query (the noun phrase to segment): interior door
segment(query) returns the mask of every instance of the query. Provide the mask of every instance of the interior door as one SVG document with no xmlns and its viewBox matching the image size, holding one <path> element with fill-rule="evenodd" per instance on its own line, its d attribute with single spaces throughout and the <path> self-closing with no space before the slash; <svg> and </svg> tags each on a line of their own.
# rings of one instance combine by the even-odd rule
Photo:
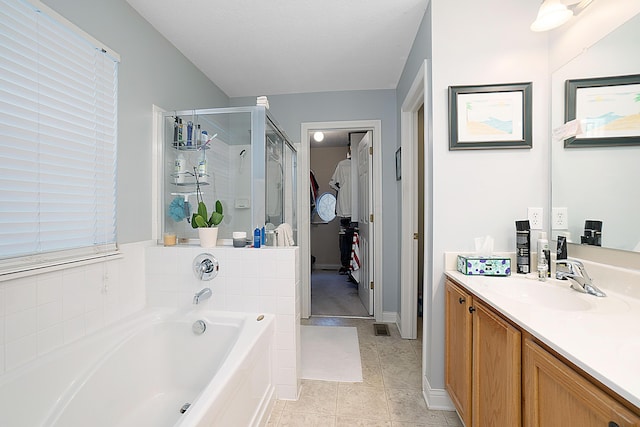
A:
<svg viewBox="0 0 640 427">
<path fill-rule="evenodd" d="M 372 140 L 372 132 L 369 130 L 359 143 L 357 148 L 358 174 L 358 224 L 360 260 L 361 264 L 360 269 L 360 281 L 358 287 L 358 294 L 369 315 L 373 315 L 374 299 L 374 293 L 372 287 L 371 273 L 373 240 L 373 225 L 371 219 L 373 208 L 372 194 L 373 194 L 371 173 L 372 167 L 372 156 L 371 152 Z"/>
</svg>

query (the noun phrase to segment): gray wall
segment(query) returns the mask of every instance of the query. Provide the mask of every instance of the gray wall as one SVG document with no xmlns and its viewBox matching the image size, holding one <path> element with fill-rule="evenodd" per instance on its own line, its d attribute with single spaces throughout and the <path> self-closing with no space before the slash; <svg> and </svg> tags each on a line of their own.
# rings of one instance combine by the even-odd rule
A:
<svg viewBox="0 0 640 427">
<path fill-rule="evenodd" d="M 383 232 L 382 276 L 383 296 L 383 312 L 398 312 L 399 248 L 397 238 L 397 226 L 399 219 L 397 207 L 398 189 L 395 178 L 395 152 L 397 145 L 397 108 L 395 90 L 373 90 L 369 91 L 350 91 L 281 95 L 269 95 L 270 110 L 283 129 L 294 142 L 300 142 L 301 123 L 309 122 L 372 120 L 381 120 L 382 144 L 382 176 Z M 257 98 L 233 98 L 230 102 L 235 106 L 254 105 Z"/>
<path fill-rule="evenodd" d="M 74 0 L 43 0 L 47 5 L 92 36 L 120 54 L 121 58 L 119 69 L 118 171 L 117 198 L 118 243 L 127 243 L 152 239 L 152 225 L 150 220 L 152 204 L 151 186 L 152 174 L 152 105 L 171 110 L 198 108 L 224 107 L 228 105 L 229 98 L 132 8 L 123 0 L 93 0 L 85 2 Z"/>
<path fill-rule="evenodd" d="M 540 206 L 549 211 L 549 115 L 548 35 L 530 32 L 529 26 L 539 6 L 538 1 L 514 2 L 507 0 L 488 0 L 484 2 L 471 2 L 467 0 L 432 0 L 398 86 L 398 106 L 402 103 L 420 65 L 425 58 L 432 59 L 429 81 L 432 95 L 427 157 L 427 163 L 431 164 L 431 196 L 426 200 L 433 240 L 430 258 L 425 261 L 425 376 L 430 388 L 444 389 L 444 252 L 474 251 L 473 238 L 488 235 L 495 237 L 495 251 L 514 251 L 514 220 L 526 218 L 528 206 Z M 533 149 L 521 149 L 448 151 L 448 109 L 447 92 L 449 86 L 529 82 L 533 82 Z M 496 186 L 500 188 L 499 204 L 488 198 L 486 192 L 473 190 L 479 183 L 481 187 Z M 466 188 L 463 198 L 459 193 Z M 496 16 L 495 9 L 503 12 Z"/>
<path fill-rule="evenodd" d="M 340 267 L 341 263 L 341 256 L 339 248 L 339 239 L 340 217 L 336 217 L 334 220 L 327 224 L 311 224 L 310 229 L 310 241 L 311 255 L 316 257 L 315 263 L 316 267 L 323 265 Z M 311 148 L 309 160 L 310 162 L 310 168 L 313 172 L 319 186 L 318 195 L 328 192 L 335 195 L 336 191 L 329 186 L 329 182 L 335 171 L 337 164 L 345 158 L 347 150 L 346 147 L 333 147 Z M 317 215 L 313 215 L 312 221 L 322 221 Z"/>
</svg>

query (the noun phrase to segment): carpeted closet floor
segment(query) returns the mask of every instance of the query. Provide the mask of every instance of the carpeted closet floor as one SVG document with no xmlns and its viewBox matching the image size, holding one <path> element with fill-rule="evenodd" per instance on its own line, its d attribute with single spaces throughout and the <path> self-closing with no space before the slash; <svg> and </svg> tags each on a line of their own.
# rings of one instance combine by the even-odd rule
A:
<svg viewBox="0 0 640 427">
<path fill-rule="evenodd" d="M 350 280 L 348 275 L 341 275 L 335 270 L 328 270 L 314 269 L 311 275 L 311 314 L 318 316 L 355 316 L 364 317 L 369 315 L 358 296 L 358 285 Z"/>
</svg>

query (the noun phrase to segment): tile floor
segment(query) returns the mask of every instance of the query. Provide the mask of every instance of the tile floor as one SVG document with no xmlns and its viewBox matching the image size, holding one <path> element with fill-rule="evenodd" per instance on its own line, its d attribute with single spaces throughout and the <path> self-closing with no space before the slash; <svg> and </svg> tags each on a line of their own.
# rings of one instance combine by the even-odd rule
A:
<svg viewBox="0 0 640 427">
<path fill-rule="evenodd" d="M 347 326 L 357 327 L 363 371 L 363 383 L 345 383 L 310 380 L 303 380 L 300 397 L 297 401 L 276 401 L 267 426 L 272 427 L 312 427 L 350 427 L 354 426 L 381 427 L 438 427 L 463 426 L 455 412 L 428 410 L 424 401 L 421 389 L 421 358 L 422 340 L 402 340 L 395 325 L 389 324 L 391 336 L 375 336 L 373 328 L 374 320 L 347 318 L 312 317 L 301 321 L 306 325 Z"/>
</svg>

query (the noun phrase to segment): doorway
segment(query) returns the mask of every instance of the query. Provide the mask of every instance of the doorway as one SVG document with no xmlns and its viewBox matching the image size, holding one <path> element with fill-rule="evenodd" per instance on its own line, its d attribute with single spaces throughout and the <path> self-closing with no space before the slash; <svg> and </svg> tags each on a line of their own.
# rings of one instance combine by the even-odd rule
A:
<svg viewBox="0 0 640 427">
<path fill-rule="evenodd" d="M 432 193 L 430 175 L 431 166 L 429 162 L 431 157 L 428 136 L 429 125 L 427 121 L 430 117 L 429 110 L 428 61 L 425 60 L 417 74 L 411 87 L 403 103 L 401 111 L 401 144 L 403 160 L 402 164 L 401 243 L 401 300 L 399 328 L 402 338 L 415 339 L 418 334 L 418 325 L 428 318 L 428 305 L 431 291 L 428 280 L 432 271 L 431 252 L 431 242 L 432 230 L 430 225 L 431 209 L 429 203 Z"/>
<path fill-rule="evenodd" d="M 310 153 L 311 219 L 310 236 L 311 258 L 311 316 L 369 317 L 370 313 L 359 296 L 359 283 L 363 275 L 360 269 L 360 238 L 357 220 L 359 187 L 357 179 L 359 156 L 358 145 L 367 132 L 350 129 L 314 129 L 309 137 Z"/>
<path fill-rule="evenodd" d="M 310 179 L 310 188 L 301 185 L 299 192 L 300 231 L 301 287 L 302 317 L 307 318 L 312 315 L 332 315 L 381 318 L 381 290 L 375 287 L 376 278 L 380 276 L 380 264 L 377 258 L 381 252 L 379 239 L 375 236 L 381 236 L 380 223 L 371 220 L 377 217 L 381 219 L 380 163 L 374 154 L 380 143 L 380 121 L 359 121 L 355 122 L 329 122 L 303 123 L 299 156 L 300 183 Z M 339 162 L 350 164 L 352 210 L 347 212 L 341 211 L 336 219 L 327 221 L 319 217 L 315 203 L 318 197 L 328 193 L 338 197 L 340 190 L 330 186 L 333 176 L 337 171 Z M 312 141 L 314 132 L 323 132 L 326 139 L 323 145 Z M 346 266 L 342 256 L 341 242 L 345 243 L 347 255 Z M 349 268 L 354 261 L 353 251 L 360 262 L 355 269 Z M 342 141 L 331 143 L 333 136 L 342 135 Z M 318 181 L 315 195 L 312 183 L 314 175 Z M 362 185 L 366 185 L 366 192 L 358 191 Z M 345 161 L 350 151 L 351 161 Z M 353 244 L 355 234 L 357 244 Z"/>
</svg>

